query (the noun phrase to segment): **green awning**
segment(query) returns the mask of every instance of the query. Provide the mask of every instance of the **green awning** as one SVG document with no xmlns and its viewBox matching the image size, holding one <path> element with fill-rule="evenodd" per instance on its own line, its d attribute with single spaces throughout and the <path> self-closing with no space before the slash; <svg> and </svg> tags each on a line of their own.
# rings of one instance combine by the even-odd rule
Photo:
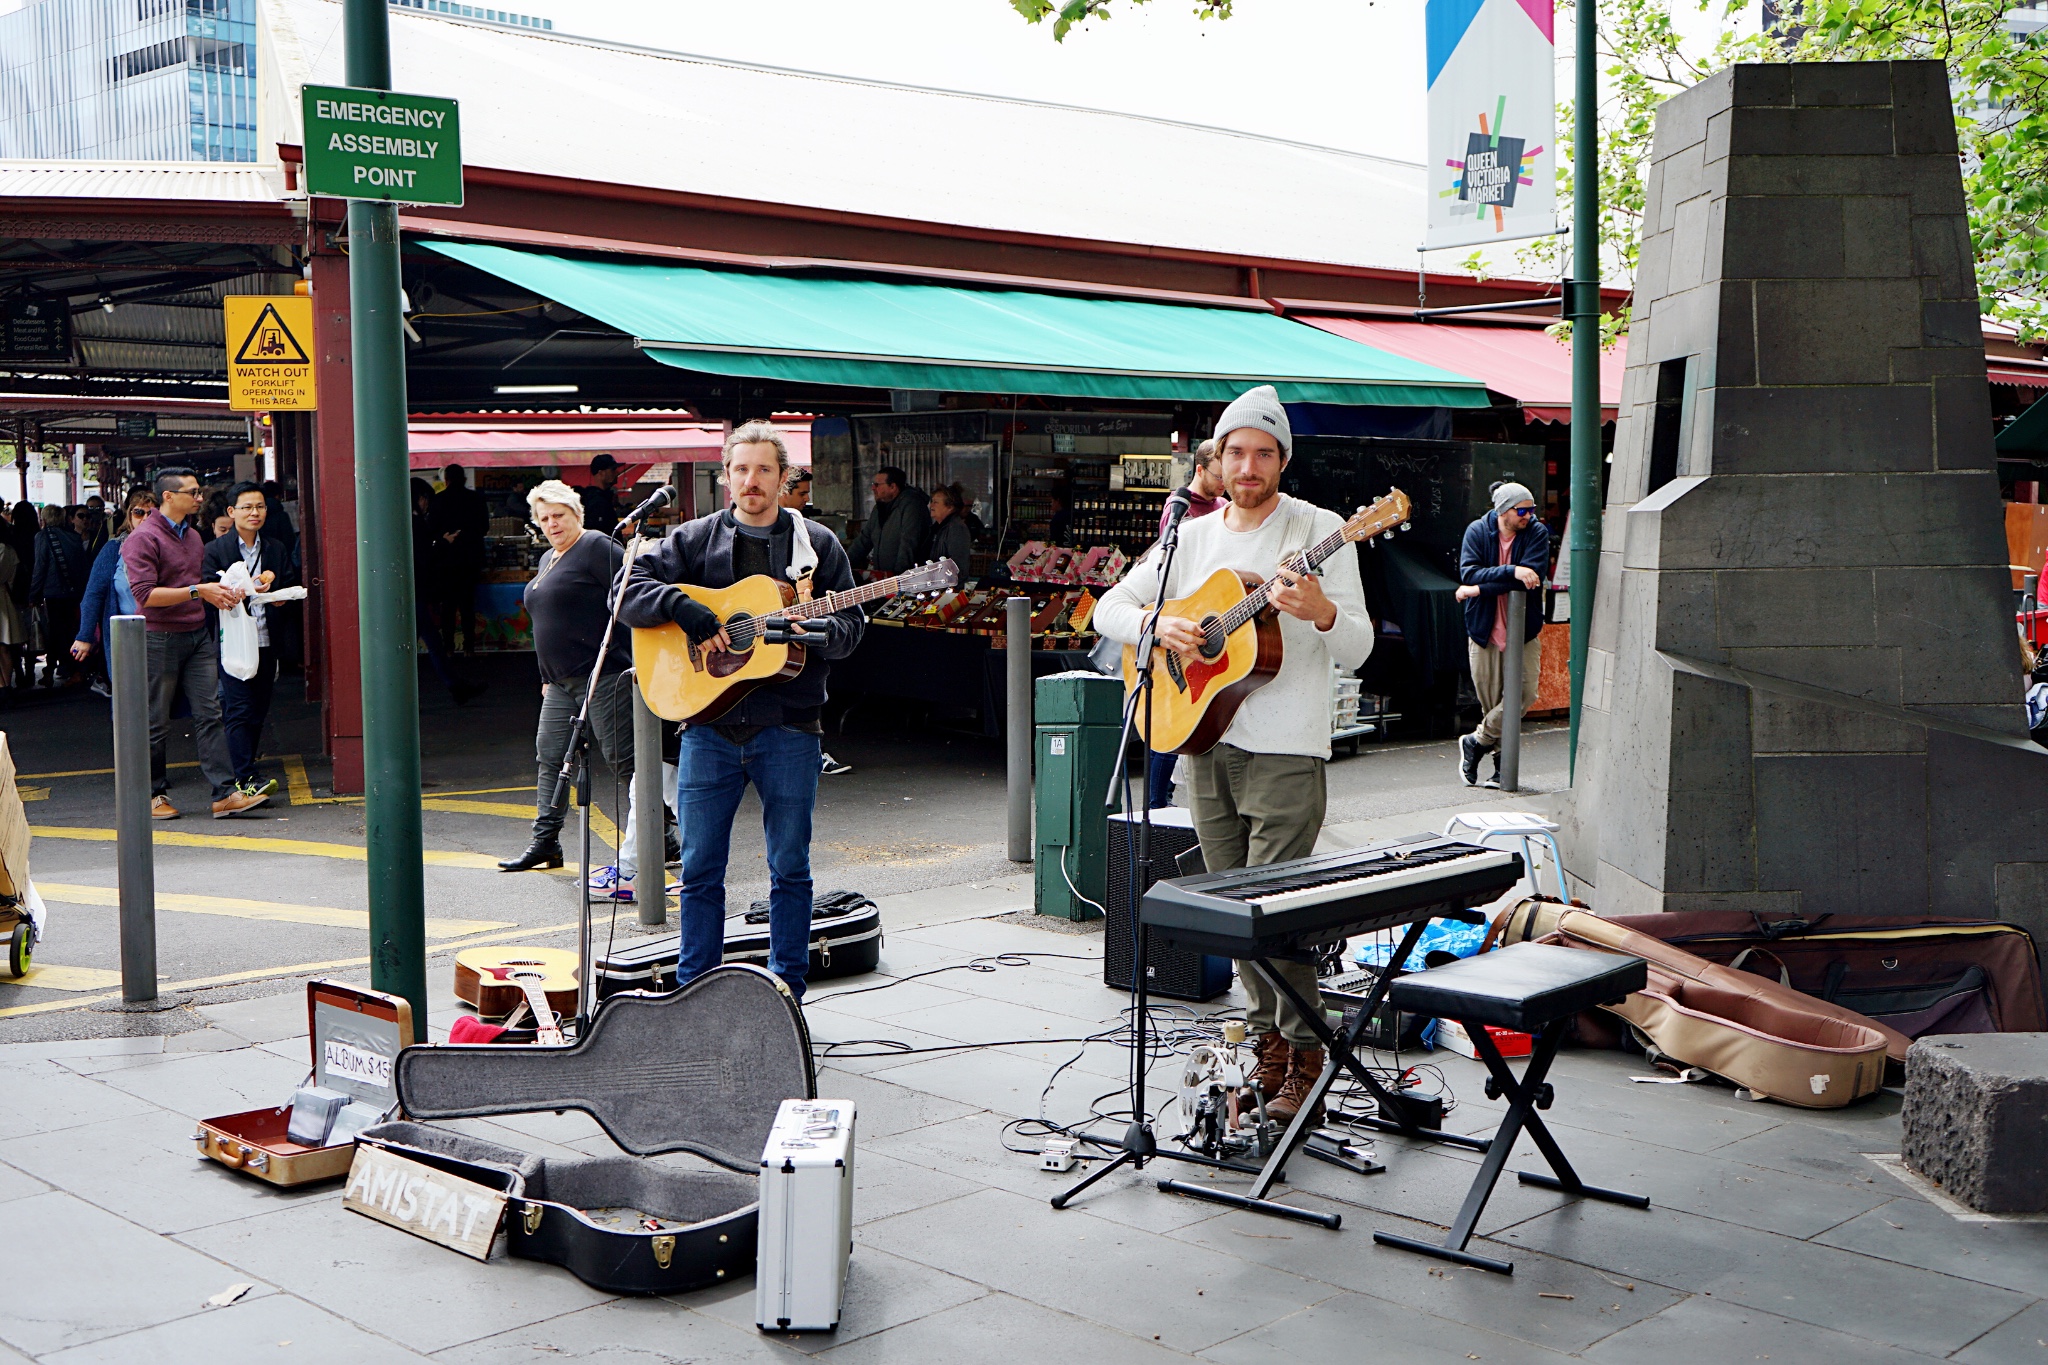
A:
<svg viewBox="0 0 2048 1365">
<path fill-rule="evenodd" d="M 2016 456 L 2048 456 L 2048 397 L 2033 403 L 1997 434 L 1994 446 L 1999 453 Z"/>
<path fill-rule="evenodd" d="M 628 261 L 574 259 L 483 244 L 422 241 L 421 245 L 584 313 L 635 338 L 638 346 L 663 363 L 698 372 L 826 385 L 1143 400 L 1229 401 L 1251 384 L 1273 383 L 1284 401 L 1363 405 L 1485 407 L 1489 401 L 1482 382 L 1343 339 L 1270 313 L 1039 293 L 718 270 Z"/>
</svg>

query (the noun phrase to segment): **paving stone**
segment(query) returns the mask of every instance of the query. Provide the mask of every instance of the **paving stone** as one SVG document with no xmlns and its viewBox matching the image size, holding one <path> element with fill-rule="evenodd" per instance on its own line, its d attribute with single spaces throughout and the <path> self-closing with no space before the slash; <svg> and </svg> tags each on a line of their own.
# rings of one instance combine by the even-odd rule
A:
<svg viewBox="0 0 2048 1365">
<path fill-rule="evenodd" d="M 821 1096 L 852 1099 L 857 1106 L 858 1135 L 863 1147 L 875 1139 L 950 1120 L 976 1112 L 968 1106 L 874 1077 L 848 1071 L 823 1063 L 817 1069 L 817 1087 Z"/>
<path fill-rule="evenodd" d="M 963 973 L 922 980 L 893 982 L 875 981 L 851 991 L 815 992 L 807 995 L 807 1004 L 857 1018 L 875 1019 L 940 1005 L 956 1004 L 975 997 L 937 984 L 949 979 L 960 980 L 968 974 Z"/>
<path fill-rule="evenodd" d="M 196 1123 L 183 1115 L 155 1111 L 54 1133 L 30 1135 L 0 1143 L 0 1159 L 154 1232 L 171 1233 L 273 1211 L 302 1201 L 339 1198 L 340 1182 L 328 1181 L 287 1191 L 199 1157 L 191 1137 Z"/>
<path fill-rule="evenodd" d="M 560 1267 L 507 1257 L 501 1249 L 488 1264 L 477 1262 L 343 1208 L 338 1200 L 324 1200 L 183 1234 L 178 1240 L 346 1317 L 373 1314 L 380 1332 L 412 1349 L 429 1353 L 550 1318 L 603 1301 L 611 1296 L 586 1286 Z"/>
<path fill-rule="evenodd" d="M 272 1294 L 257 1298 L 245 1298 L 225 1308 L 209 1310 L 156 1326 L 45 1356 L 43 1360 L 61 1365 L 134 1365 L 141 1361 L 173 1362 L 274 1360 L 299 1365 L 388 1365 L 424 1361 L 429 1358 L 339 1318 L 293 1295 Z"/>
<path fill-rule="evenodd" d="M 166 1039 L 161 1036 L 140 1037 L 80 1038 L 5 1044 L 0 1046 L 0 1066 L 29 1061 L 155 1054 L 164 1052 Z"/>
<path fill-rule="evenodd" d="M 1797 1362 L 1801 1365 L 1901 1365 L 1935 1358 L 1789 1320 L 1766 1312 L 1710 1299 L 1692 1299 L 1606 1340 L 1585 1353 L 1589 1359 L 1631 1365 L 1654 1360 L 1684 1361 L 1688 1365 L 1750 1365 L 1761 1359 Z"/>
<path fill-rule="evenodd" d="M 1195 1352 L 1329 1297 L 1329 1286 L 1111 1222 L 1078 1209 L 1054 1211 L 1042 1202 L 991 1190 L 863 1227 L 862 1242 L 1144 1338 L 1157 1335 L 1166 1346 Z"/>
<path fill-rule="evenodd" d="M 2036 1297 L 2048 1297 L 2048 1222 L 1966 1222 L 1916 1195 L 1906 1195 L 1822 1234 L 1814 1240 L 1921 1270 L 2008 1288 Z"/>
<path fill-rule="evenodd" d="M 41 1193 L 50 1187 L 16 1166 L 0 1161 L 0 1202 L 5 1202 Z M 0 1147 L 0 1158 L 5 1156 L 5 1149 Z"/>
<path fill-rule="evenodd" d="M 993 1293 L 833 1350 L 824 1358 L 856 1365 L 959 1365 L 963 1362 L 1026 1360 L 1103 1362 L 1107 1365 L 1156 1365 L 1195 1358 L 1150 1339 L 1151 1334 L 1134 1335 L 1006 1294 Z"/>
<path fill-rule="evenodd" d="M 197 1119 L 286 1103 L 305 1077 L 306 1068 L 258 1048 L 246 1047 L 232 1051 L 185 1056 L 167 1056 L 155 1065 L 123 1068 L 100 1077 L 107 1086 L 143 1098 L 156 1106 Z"/>
<path fill-rule="evenodd" d="M 517 1327 L 433 1354 L 433 1360 L 451 1365 L 531 1365 L 545 1361 L 581 1361 L 620 1365 L 661 1362 L 780 1362 L 790 1365 L 805 1358 L 748 1326 L 744 1330 L 661 1298 L 624 1298 Z"/>
<path fill-rule="evenodd" d="M 1950 1358 L 1966 1365 L 2007 1365 L 2011 1362 L 2048 1360 L 2048 1303 L 2037 1302 Z"/>
<path fill-rule="evenodd" d="M 0 1140 L 32 1133 L 60 1131 L 112 1118 L 141 1116 L 153 1108 L 144 1101 L 105 1084 L 61 1070 L 53 1063 L 38 1063 L 52 1068 L 47 1071 L 17 1072 L 6 1079 L 6 1104 L 0 1104 Z"/>
<path fill-rule="evenodd" d="M 206 1299 L 239 1280 L 258 1282 L 254 1294 L 270 1293 L 255 1274 L 245 1273 L 199 1252 L 172 1244 L 125 1220 L 58 1190 L 8 1203 L 8 1227 L 15 1232 L 33 1229 L 33 1255 L 10 1239 L 4 1294 L 0 1294 L 0 1341 L 37 1356 L 200 1313 Z"/>
<path fill-rule="evenodd" d="M 302 989 L 252 999 L 198 1007 L 196 1011 L 215 1027 L 257 1044 L 308 1035 L 309 1023 L 306 994 Z"/>
<path fill-rule="evenodd" d="M 1564 1362 L 1566 1355 L 1465 1324 L 1425 1315 L 1407 1304 L 1347 1292 L 1280 1321 L 1250 1331 L 1201 1353 L 1203 1359 L 1228 1365 L 1292 1365 L 1305 1360 L 1342 1360 L 1356 1358 L 1363 1347 L 1375 1357 L 1403 1363 L 1459 1365 L 1476 1358 L 1488 1362 Z"/>
<path fill-rule="evenodd" d="M 940 1169 L 917 1165 L 871 1149 L 864 1134 L 861 1139 L 862 1149 L 855 1164 L 854 1219 L 858 1223 L 874 1221 L 969 1194 L 983 1186 Z"/>
<path fill-rule="evenodd" d="M 790 1349 L 809 1354 L 824 1352 L 973 1300 L 990 1292 L 983 1286 L 873 1248 L 857 1245 L 849 1265 L 840 1325 L 836 1333 L 775 1333 L 771 1339 Z M 756 1330 L 754 1283 L 741 1283 L 677 1299 L 700 1313 L 723 1320 L 742 1330 Z"/>
<path fill-rule="evenodd" d="M 1496 1234 L 1497 1241 L 1534 1247 L 1564 1258 L 1593 1261 L 1625 1277 L 1641 1275 L 1657 1283 L 1878 1342 L 1897 1344 L 1939 1356 L 1961 1347 L 2024 1306 L 2030 1296 L 1843 1252 L 1831 1246 L 1756 1231 L 1669 1208 L 1634 1210 L 1582 1201 Z"/>
</svg>

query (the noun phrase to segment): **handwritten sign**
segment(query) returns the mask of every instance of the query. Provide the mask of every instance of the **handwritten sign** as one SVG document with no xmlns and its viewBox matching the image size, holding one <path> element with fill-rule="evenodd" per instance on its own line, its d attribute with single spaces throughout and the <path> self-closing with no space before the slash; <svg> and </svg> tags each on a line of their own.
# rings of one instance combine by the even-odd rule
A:
<svg viewBox="0 0 2048 1365">
<path fill-rule="evenodd" d="M 448 1173 L 376 1145 L 358 1144 L 343 1197 L 345 1207 L 478 1260 L 487 1260 L 507 1199 L 506 1193 Z"/>
</svg>

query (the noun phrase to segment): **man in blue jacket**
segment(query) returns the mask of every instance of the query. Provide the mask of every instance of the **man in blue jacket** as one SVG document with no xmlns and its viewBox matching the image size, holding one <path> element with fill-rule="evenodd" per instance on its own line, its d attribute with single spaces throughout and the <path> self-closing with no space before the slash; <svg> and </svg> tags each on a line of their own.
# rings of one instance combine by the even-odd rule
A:
<svg viewBox="0 0 2048 1365">
<path fill-rule="evenodd" d="M 808 654 L 798 676 L 757 688 L 716 718 L 684 726 L 678 756 L 678 816 L 683 835 L 679 986 L 720 964 L 724 944 L 725 886 L 731 827 L 747 783 L 753 783 L 761 800 L 770 884 L 770 968 L 801 999 L 808 968 L 812 896 L 809 847 L 820 767 L 827 663 L 850 654 L 862 638 L 866 618 L 856 605 L 802 624 Z M 767 575 L 784 584 L 808 575 L 813 598 L 855 586 L 845 549 L 826 528 L 778 505 L 790 464 L 783 439 L 769 422 L 750 422 L 730 434 L 722 462 L 730 506 L 685 523 L 669 534 L 658 550 L 633 561 L 618 614 L 622 624 L 640 629 L 677 623 L 693 643 L 724 653 L 731 643 L 719 618 L 676 585 L 724 588 L 750 576 Z"/>
<path fill-rule="evenodd" d="M 1520 483 L 1502 482 L 1492 488 L 1493 511 L 1474 520 L 1465 531 L 1460 551 L 1458 600 L 1463 603 L 1470 670 L 1482 715 L 1478 728 L 1460 740 L 1459 771 L 1466 786 L 1478 785 L 1480 760 L 1488 751 L 1494 754 L 1493 771 L 1485 786 L 1498 787 L 1501 728 L 1505 717 L 1504 664 L 1508 644 L 1507 595 L 1514 588 L 1536 593 L 1548 568 L 1550 530 L 1540 519 L 1533 494 Z M 1524 614 L 1521 710 L 1526 712 L 1536 698 L 1540 672 L 1541 597 L 1530 597 Z"/>
</svg>

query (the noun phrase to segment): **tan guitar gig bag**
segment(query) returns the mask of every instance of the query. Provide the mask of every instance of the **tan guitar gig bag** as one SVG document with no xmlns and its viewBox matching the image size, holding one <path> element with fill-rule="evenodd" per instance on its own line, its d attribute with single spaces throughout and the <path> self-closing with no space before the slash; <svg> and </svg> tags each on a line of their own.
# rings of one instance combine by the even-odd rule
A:
<svg viewBox="0 0 2048 1365">
<path fill-rule="evenodd" d="M 1647 988 L 1606 1009 L 1629 1022 L 1676 1062 L 1702 1068 L 1768 1098 L 1804 1108 L 1837 1108 L 1876 1092 L 1883 1080 L 1888 1048 L 1907 1046 L 1903 1037 L 1847 1009 L 1824 1002 L 1765 977 L 1711 962 L 1644 934 L 1586 912 L 1567 909 L 1545 941 L 1640 957 L 1650 965 Z"/>
</svg>

